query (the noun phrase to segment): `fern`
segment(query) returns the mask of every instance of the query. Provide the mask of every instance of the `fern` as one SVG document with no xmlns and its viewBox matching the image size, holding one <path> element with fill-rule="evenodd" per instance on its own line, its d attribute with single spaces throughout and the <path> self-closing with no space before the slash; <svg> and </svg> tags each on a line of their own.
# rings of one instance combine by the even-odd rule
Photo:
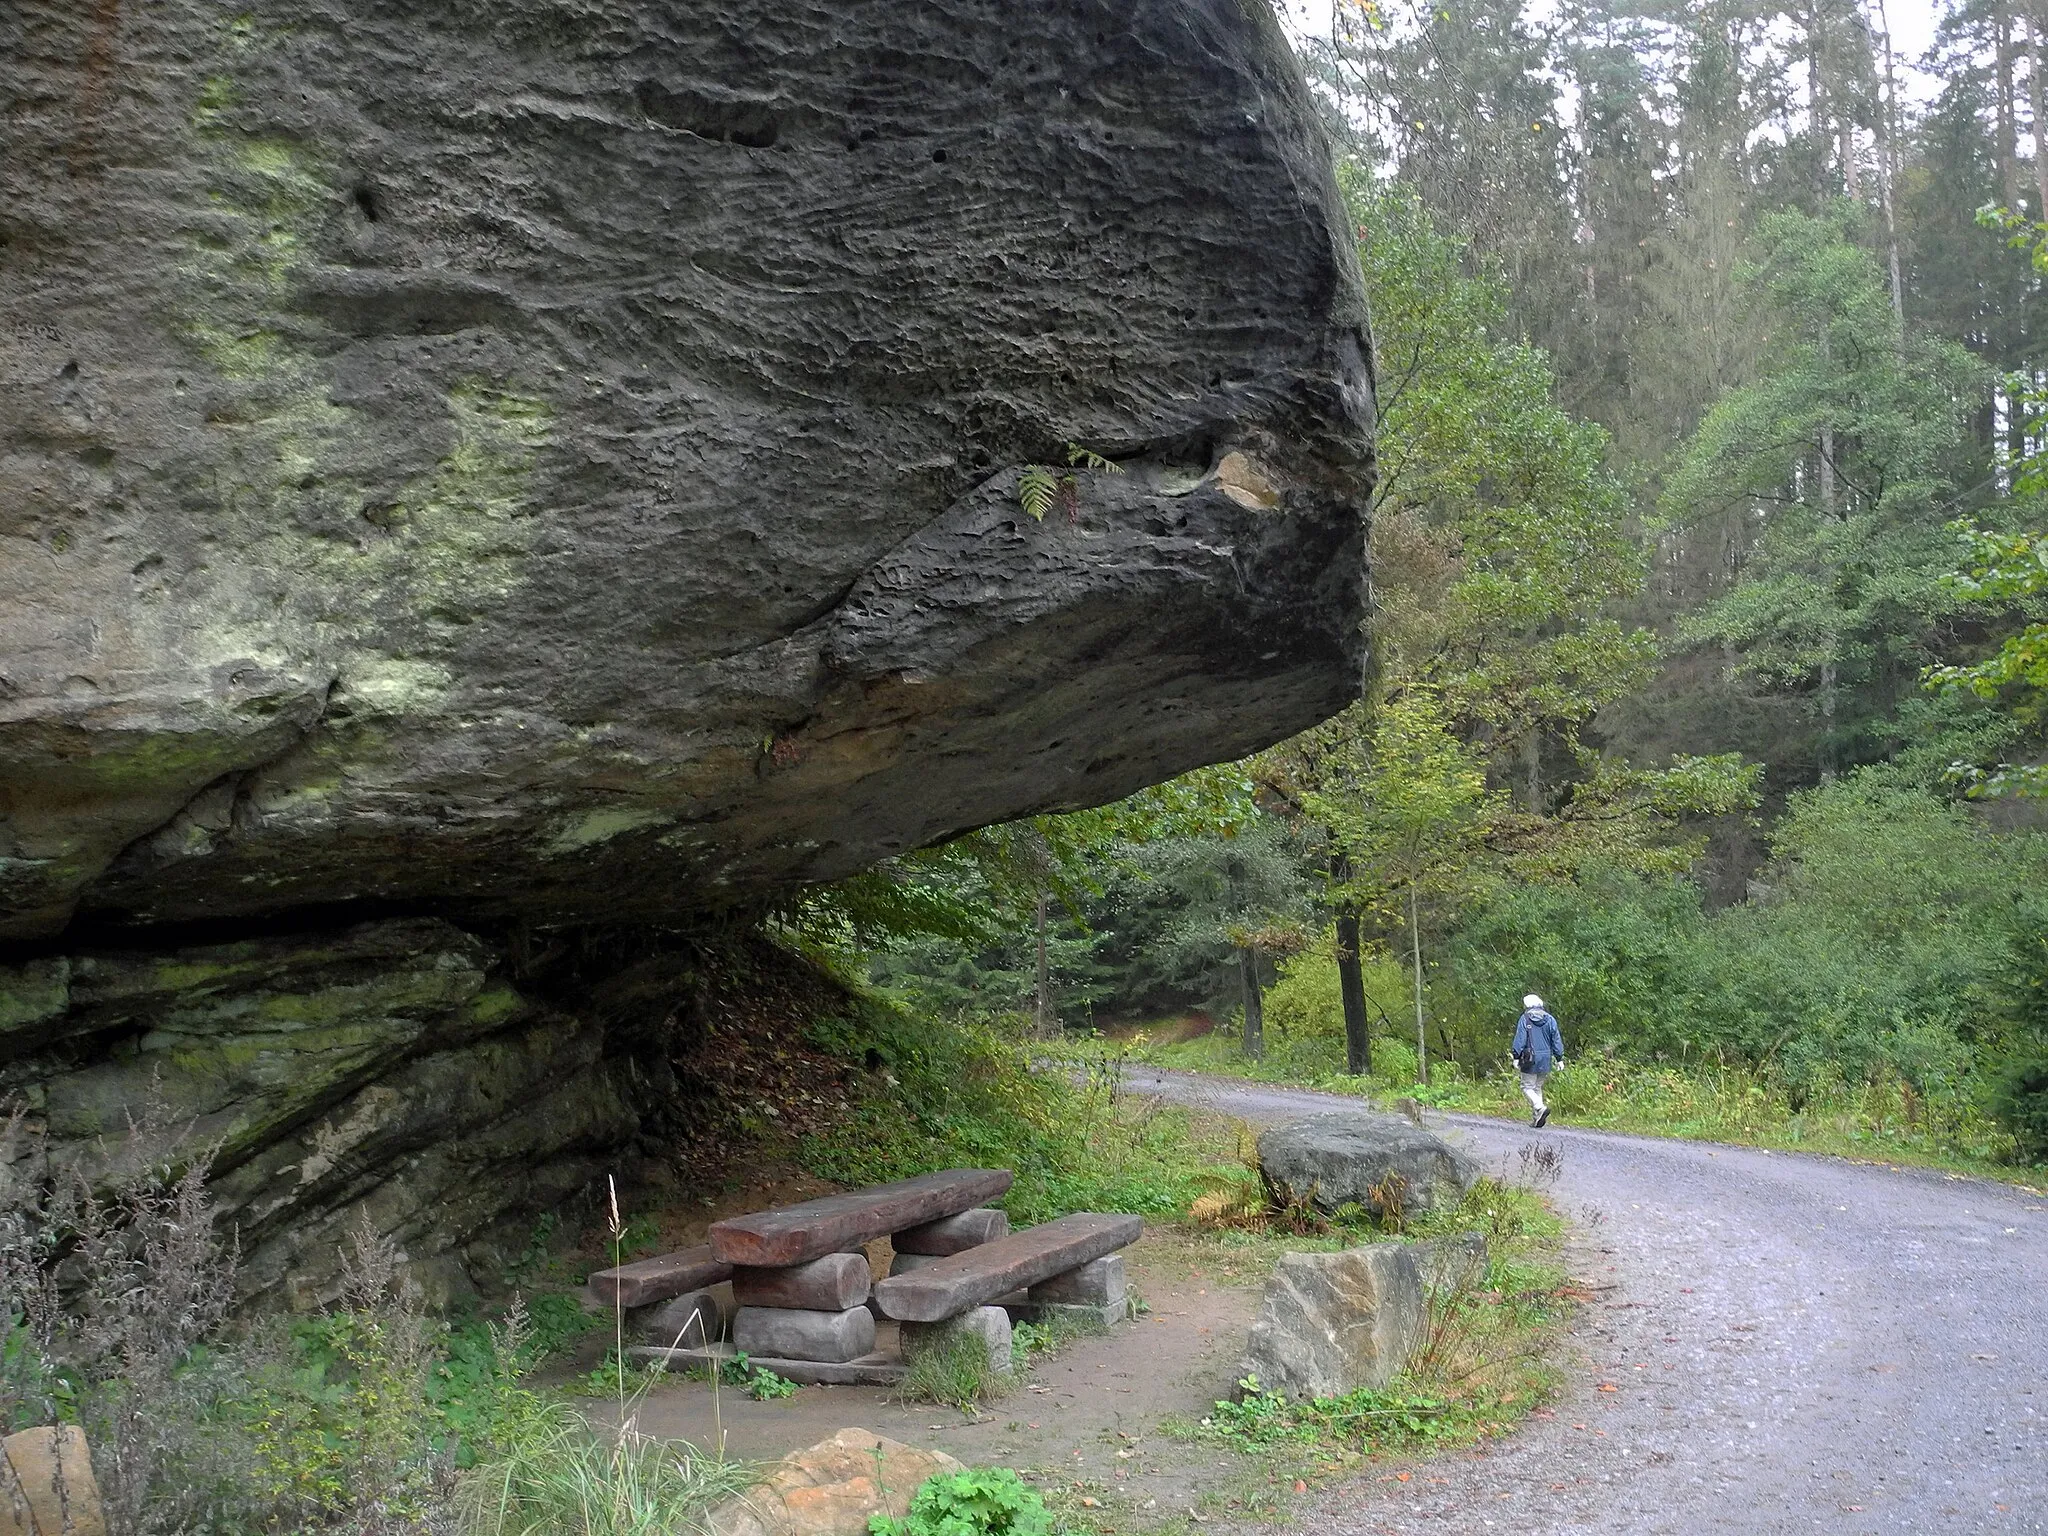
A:
<svg viewBox="0 0 2048 1536">
<path fill-rule="evenodd" d="M 1065 506 L 1071 520 L 1079 516 L 1079 484 L 1074 469 L 1122 474 L 1122 467 L 1104 456 L 1076 443 L 1068 442 L 1065 446 L 1069 469 L 1063 472 L 1041 464 L 1026 465 L 1019 475 L 1018 496 L 1021 507 L 1036 520 L 1042 521 L 1055 504 Z"/>
<path fill-rule="evenodd" d="M 1019 477 L 1018 496 L 1023 510 L 1037 520 L 1042 521 L 1058 499 L 1060 488 L 1059 479 L 1052 470 L 1044 466 L 1033 464 L 1025 467 Z"/>
</svg>

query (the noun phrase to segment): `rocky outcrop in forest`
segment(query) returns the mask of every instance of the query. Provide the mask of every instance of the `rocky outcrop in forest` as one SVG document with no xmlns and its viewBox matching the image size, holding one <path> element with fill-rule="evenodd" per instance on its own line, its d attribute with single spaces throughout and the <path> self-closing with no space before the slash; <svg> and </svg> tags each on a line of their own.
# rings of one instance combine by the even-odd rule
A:
<svg viewBox="0 0 2048 1536">
<path fill-rule="evenodd" d="M 605 1019 L 516 990 L 507 961 L 539 932 L 670 925 L 994 821 L 1105 801 L 1194 765 L 1242 754 L 1337 710 L 1357 688 L 1372 395 L 1364 302 L 1325 147 L 1286 43 L 1258 0 L 860 6 L 817 0 L 420 8 L 382 0 L 28 4 L 0 15 L 0 315 L 0 941 L 0 1091 L 26 1100 L 49 1156 L 113 1130 L 149 1080 L 223 1142 L 222 1183 L 263 1284 L 323 1284 L 317 1262 L 284 1245 L 366 1202 L 421 1255 L 466 1253 L 557 1201 L 635 1134 L 651 1088 L 615 1061 Z M 1054 504 L 1027 514 L 1018 486 L 1037 466 Z"/>
</svg>

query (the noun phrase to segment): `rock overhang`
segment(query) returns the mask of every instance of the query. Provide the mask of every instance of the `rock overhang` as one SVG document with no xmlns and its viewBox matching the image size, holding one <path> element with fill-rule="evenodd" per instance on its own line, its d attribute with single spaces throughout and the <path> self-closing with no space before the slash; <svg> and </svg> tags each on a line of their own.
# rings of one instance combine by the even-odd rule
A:
<svg viewBox="0 0 2048 1536">
<path fill-rule="evenodd" d="M 264 0 L 237 16 L 173 0 L 97 39 L 72 8 L 30 5 L 10 51 L 56 108 L 13 120 L 0 291 L 20 323 L 1 385 L 0 937 L 48 945 L 81 913 L 117 925 L 240 917 L 349 901 L 548 922 L 658 917 L 851 871 L 975 824 L 1111 799 L 1180 770 L 1244 753 L 1332 713 L 1356 693 L 1363 641 L 1362 499 L 1371 473 L 1370 343 L 1349 235 L 1305 90 L 1264 5 L 1212 0 L 1060 6 L 616 5 L 574 29 L 541 0 L 460 16 L 371 1 Z M 1064 473 L 1070 443 L 1106 455 L 1042 521 L 1023 513 L 1016 483 L 1033 463 Z"/>
</svg>

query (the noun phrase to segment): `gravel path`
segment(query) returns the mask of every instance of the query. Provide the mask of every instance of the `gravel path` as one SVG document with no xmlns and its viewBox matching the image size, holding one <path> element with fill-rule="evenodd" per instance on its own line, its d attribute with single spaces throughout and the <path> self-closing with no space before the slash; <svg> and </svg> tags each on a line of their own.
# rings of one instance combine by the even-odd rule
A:
<svg viewBox="0 0 2048 1536">
<path fill-rule="evenodd" d="M 1697 1143 L 1431 1114 L 1431 1122 L 1503 1174 L 1538 1137 L 1564 1155 L 1557 1201 L 1576 1226 L 1570 1263 L 1605 1299 L 1587 1306 L 1575 1334 L 1584 1360 L 1559 1401 L 1502 1444 L 1426 1464 L 1407 1482 L 1367 1482 L 1332 1490 L 1301 1514 L 1303 1528 L 1334 1535 L 1497 1530 L 1536 1533 L 1844 1533 L 2048 1532 L 2048 1199 L 2008 1186 L 1945 1174 Z M 1359 1106 L 1355 1099 L 1137 1066 L 1129 1071 L 1130 1089 L 1262 1121 Z"/>
</svg>

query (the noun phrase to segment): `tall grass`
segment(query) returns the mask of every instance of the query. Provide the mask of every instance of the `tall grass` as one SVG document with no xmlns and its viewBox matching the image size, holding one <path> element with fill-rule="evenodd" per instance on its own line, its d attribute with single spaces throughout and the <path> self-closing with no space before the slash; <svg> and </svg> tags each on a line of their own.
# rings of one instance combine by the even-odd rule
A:
<svg viewBox="0 0 2048 1536">
<path fill-rule="evenodd" d="M 546 1405 L 498 1456 L 465 1478 L 459 1497 L 465 1531 L 472 1536 L 679 1536 L 700 1528 L 702 1515 L 714 1505 L 752 1486 L 757 1475 L 744 1465 L 699 1452 L 685 1443 L 654 1440 L 627 1427 L 614 1431 L 600 1430 L 561 1405 Z"/>
</svg>

